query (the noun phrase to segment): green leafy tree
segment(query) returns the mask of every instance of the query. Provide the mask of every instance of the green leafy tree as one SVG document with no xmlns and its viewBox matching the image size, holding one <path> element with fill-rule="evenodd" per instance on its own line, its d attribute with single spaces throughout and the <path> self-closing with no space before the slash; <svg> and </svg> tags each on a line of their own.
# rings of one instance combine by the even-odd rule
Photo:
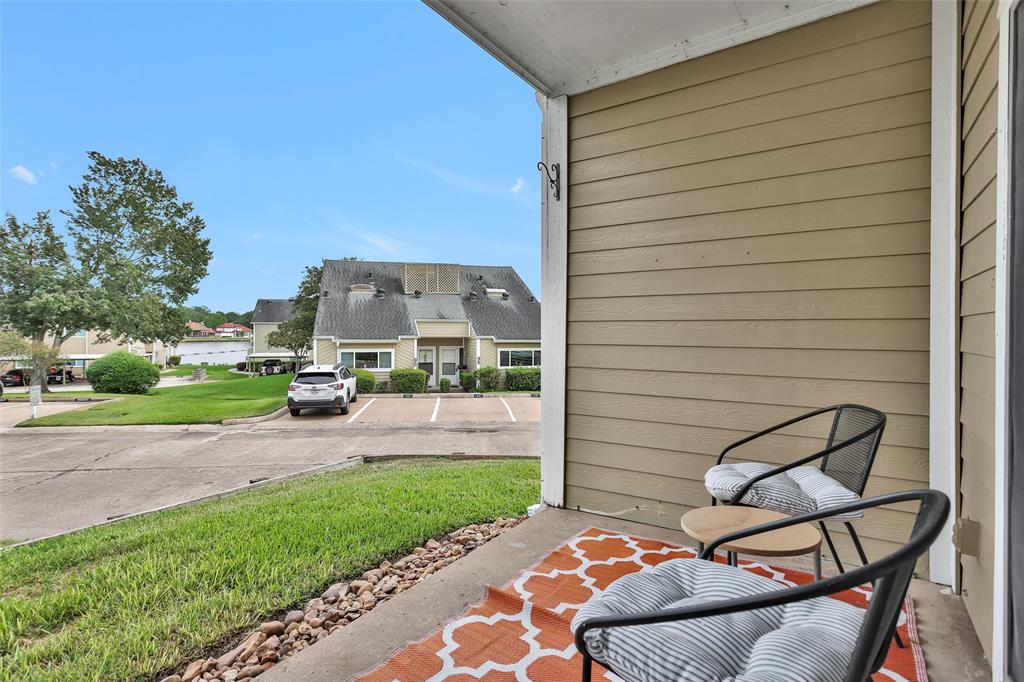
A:
<svg viewBox="0 0 1024 682">
<path fill-rule="evenodd" d="M 267 343 L 272 347 L 284 348 L 290 352 L 296 361 L 295 367 L 297 372 L 301 361 L 311 350 L 313 331 L 320 295 L 320 287 L 323 271 L 323 266 L 308 266 L 296 294 L 292 299 L 293 309 L 293 318 L 280 324 L 277 330 L 267 335 Z"/>
<path fill-rule="evenodd" d="M 18 358 L 23 360 L 29 364 L 29 375 L 31 383 L 46 387 L 45 381 L 49 368 L 57 365 L 63 371 L 62 363 L 63 357 L 59 348 L 55 348 L 49 343 L 32 340 L 14 332 L 0 332 L 0 356 Z"/>
<path fill-rule="evenodd" d="M 71 188 L 73 208 L 62 211 L 66 218 L 66 239 L 56 232 L 47 212 L 38 213 L 32 223 L 23 223 L 8 214 L 0 236 L 0 325 L 41 343 L 49 339 L 55 349 L 79 329 L 93 329 L 113 338 L 172 343 L 183 337 L 186 319 L 181 307 L 186 299 L 195 293 L 212 257 L 208 240 L 201 236 L 206 223 L 194 213 L 192 203 L 180 201 L 176 189 L 167 183 L 161 172 L 136 159 L 111 159 L 97 152 L 88 152 L 90 164 L 81 184 Z"/>
</svg>

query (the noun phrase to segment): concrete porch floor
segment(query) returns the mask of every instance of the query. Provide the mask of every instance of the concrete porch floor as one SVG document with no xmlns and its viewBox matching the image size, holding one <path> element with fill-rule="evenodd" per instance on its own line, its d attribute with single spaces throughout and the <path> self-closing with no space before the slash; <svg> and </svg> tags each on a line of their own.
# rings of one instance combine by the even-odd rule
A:
<svg viewBox="0 0 1024 682">
<path fill-rule="evenodd" d="M 358 620 L 259 677 L 262 682 L 338 682 L 368 670 L 408 643 L 419 640 L 483 599 L 485 585 L 505 586 L 519 572 L 535 564 L 547 553 L 581 531 L 594 527 L 691 546 L 697 544 L 682 532 L 587 513 L 558 509 L 547 509 L 392 600 L 386 601 Z M 923 580 L 915 580 L 911 587 L 930 682 L 967 682 L 991 679 L 991 674 L 960 598 L 942 592 L 940 587 Z M 803 567 L 801 558 L 778 562 Z M 835 567 L 825 562 L 825 574 Z"/>
</svg>

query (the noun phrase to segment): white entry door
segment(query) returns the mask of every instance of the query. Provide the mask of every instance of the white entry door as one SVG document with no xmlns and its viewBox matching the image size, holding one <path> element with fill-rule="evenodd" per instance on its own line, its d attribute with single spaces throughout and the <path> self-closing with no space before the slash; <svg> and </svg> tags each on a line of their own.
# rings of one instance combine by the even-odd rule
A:
<svg viewBox="0 0 1024 682">
<path fill-rule="evenodd" d="M 435 386 L 435 349 L 431 347 L 418 349 L 417 358 L 417 367 L 422 370 L 428 372 L 428 386 Z"/>
<path fill-rule="evenodd" d="M 441 347 L 440 352 L 441 357 L 440 378 L 448 378 L 451 382 L 452 386 L 459 386 L 459 374 L 458 370 L 459 358 L 459 347 Z"/>
</svg>

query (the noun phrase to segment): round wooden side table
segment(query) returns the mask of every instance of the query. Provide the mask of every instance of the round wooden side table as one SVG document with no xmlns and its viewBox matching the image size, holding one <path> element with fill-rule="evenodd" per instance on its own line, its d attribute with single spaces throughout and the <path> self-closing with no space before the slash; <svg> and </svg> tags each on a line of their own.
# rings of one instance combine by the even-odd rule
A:
<svg viewBox="0 0 1024 682">
<path fill-rule="evenodd" d="M 729 564 L 737 565 L 736 557 L 739 553 L 762 557 L 780 557 L 801 555 L 814 552 L 814 573 L 816 580 L 821 578 L 821 535 L 818 529 L 806 522 L 796 525 L 744 538 L 718 546 L 727 553 Z M 784 513 L 750 507 L 726 505 L 718 505 L 694 509 L 681 516 L 681 529 L 701 544 L 701 548 L 722 536 L 758 525 L 788 518 Z"/>
</svg>

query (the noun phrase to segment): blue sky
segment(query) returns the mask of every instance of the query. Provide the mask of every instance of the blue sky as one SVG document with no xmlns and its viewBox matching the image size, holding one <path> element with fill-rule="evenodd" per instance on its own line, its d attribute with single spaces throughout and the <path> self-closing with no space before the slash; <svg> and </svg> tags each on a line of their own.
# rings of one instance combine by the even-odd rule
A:
<svg viewBox="0 0 1024 682">
<path fill-rule="evenodd" d="M 286 297 L 293 294 L 303 266 L 336 257 L 513 265 L 539 296 L 539 136 L 541 117 L 531 88 L 419 2 L 1 2 L 2 87 L 0 107 L 0 209 L 26 219 L 39 210 L 68 207 L 68 186 L 80 182 L 87 149 L 111 156 L 138 157 L 160 170 L 206 221 L 215 258 L 192 303 L 219 309 L 250 310 L 257 297 Z"/>
</svg>

